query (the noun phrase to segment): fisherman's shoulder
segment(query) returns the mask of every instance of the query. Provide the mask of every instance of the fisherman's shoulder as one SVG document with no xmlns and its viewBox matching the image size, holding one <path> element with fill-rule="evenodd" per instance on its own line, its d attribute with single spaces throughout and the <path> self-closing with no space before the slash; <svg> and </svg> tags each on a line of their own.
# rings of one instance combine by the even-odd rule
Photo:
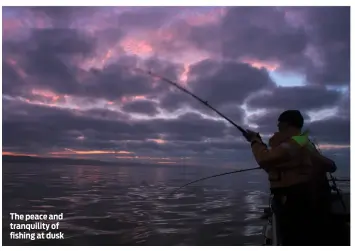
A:
<svg viewBox="0 0 355 251">
<path fill-rule="evenodd" d="M 275 132 L 271 138 L 269 140 L 269 146 L 273 148 L 279 146 L 284 143 L 291 143 L 291 136 L 285 133 L 279 132 Z"/>
<path fill-rule="evenodd" d="M 292 135 L 284 134 L 286 133 L 277 132 L 270 138 L 269 142 L 269 146 L 273 149 L 278 148 L 280 149 L 281 148 L 288 151 L 292 151 L 292 152 L 296 150 L 300 147 L 296 141 L 292 138 Z"/>
</svg>

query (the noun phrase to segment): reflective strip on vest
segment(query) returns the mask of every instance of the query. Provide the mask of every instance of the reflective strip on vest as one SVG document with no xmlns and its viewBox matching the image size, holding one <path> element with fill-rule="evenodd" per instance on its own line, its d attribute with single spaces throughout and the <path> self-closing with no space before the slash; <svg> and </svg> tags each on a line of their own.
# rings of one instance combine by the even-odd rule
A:
<svg viewBox="0 0 355 251">
<path fill-rule="evenodd" d="M 300 146 L 304 146 L 307 145 L 307 144 L 309 141 L 307 136 L 299 135 L 301 136 L 293 136 L 292 139 L 297 142 Z"/>
<path fill-rule="evenodd" d="M 292 139 L 302 147 L 306 146 L 311 150 L 315 149 L 315 147 L 309 139 L 308 137 L 308 133 L 304 133 L 298 136 L 293 136 Z"/>
</svg>

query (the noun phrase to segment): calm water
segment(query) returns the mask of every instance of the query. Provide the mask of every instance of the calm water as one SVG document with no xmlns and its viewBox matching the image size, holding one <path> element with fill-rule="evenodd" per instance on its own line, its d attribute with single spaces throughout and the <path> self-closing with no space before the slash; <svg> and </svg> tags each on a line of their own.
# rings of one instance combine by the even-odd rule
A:
<svg viewBox="0 0 355 251">
<path fill-rule="evenodd" d="M 64 219 L 60 224 L 60 230 L 64 232 L 65 240 L 47 242 L 43 241 L 22 241 L 23 244 L 54 245 L 260 245 L 263 241 L 262 228 L 266 221 L 260 219 L 264 207 L 268 205 L 267 176 L 260 170 L 218 177 L 192 185 L 169 197 L 169 192 L 189 181 L 206 176 L 231 171 L 224 169 L 217 169 L 165 167 L 127 167 L 59 166 L 51 165 L 45 166 L 17 164 L 3 164 L 3 245 L 20 244 L 9 239 L 9 213 L 64 213 Z"/>
</svg>

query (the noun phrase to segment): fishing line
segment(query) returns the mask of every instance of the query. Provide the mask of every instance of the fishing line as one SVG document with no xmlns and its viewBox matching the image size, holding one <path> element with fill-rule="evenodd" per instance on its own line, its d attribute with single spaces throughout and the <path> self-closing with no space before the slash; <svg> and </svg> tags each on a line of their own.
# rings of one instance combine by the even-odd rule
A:
<svg viewBox="0 0 355 251">
<path fill-rule="evenodd" d="M 234 126 L 244 135 L 242 136 L 246 136 L 247 134 L 246 130 L 241 127 L 233 121 L 227 117 L 219 111 L 210 105 L 207 101 L 203 100 L 194 94 L 175 82 L 174 82 L 167 78 L 159 75 L 151 71 L 147 71 L 136 67 L 132 67 L 129 69 L 133 70 L 146 74 L 159 79 L 175 87 L 191 96 L 197 100 L 201 103 L 209 108 L 215 112 Z M 225 175 L 253 170 L 260 169 L 260 167 L 256 168 L 239 170 L 226 173 L 224 173 L 203 178 L 195 181 L 193 181 L 181 187 L 174 191 L 173 192 L 172 194 L 176 192 L 178 190 L 186 186 L 194 183 L 200 181 L 220 176 Z M 337 193 L 339 197 L 341 197 L 335 181 L 336 179 L 329 172 L 330 178 Z M 345 210 L 345 204 L 341 199 L 344 208 Z M 320 153 L 320 151 L 317 145 L 314 146 L 319 150 Z M 260 137 L 259 133 L 258 136 Z"/>
<path fill-rule="evenodd" d="M 208 103 L 207 101 L 203 100 L 177 83 L 172 81 L 169 79 L 152 72 L 153 71 L 147 71 L 140 68 L 134 67 L 128 69 L 134 70 L 138 72 L 146 74 L 154 78 L 157 78 L 175 87 L 185 93 L 191 96 L 197 100 L 201 103 L 209 108 L 215 112 L 239 130 L 243 135 L 245 138 L 247 135 L 247 133 L 245 129 L 244 129 L 226 116 L 219 111 Z M 221 176 L 235 173 L 239 173 L 253 170 L 260 169 L 260 167 L 256 167 L 258 168 L 254 168 L 244 169 L 228 172 L 215 175 L 202 178 L 188 183 L 178 188 L 168 195 L 169 196 L 175 193 L 179 190 L 191 184 L 208 179 Z M 259 133 L 258 136 L 260 137 Z"/>
<path fill-rule="evenodd" d="M 184 185 L 176 189 L 167 196 L 169 196 L 173 195 L 175 193 L 179 190 L 191 184 L 201 181 L 206 180 L 212 178 L 221 176 L 235 173 L 239 173 L 254 170 L 261 169 L 260 167 L 256 167 L 256 168 L 243 169 L 229 172 L 218 174 L 206 177 L 196 180 L 195 180 Z"/>
</svg>

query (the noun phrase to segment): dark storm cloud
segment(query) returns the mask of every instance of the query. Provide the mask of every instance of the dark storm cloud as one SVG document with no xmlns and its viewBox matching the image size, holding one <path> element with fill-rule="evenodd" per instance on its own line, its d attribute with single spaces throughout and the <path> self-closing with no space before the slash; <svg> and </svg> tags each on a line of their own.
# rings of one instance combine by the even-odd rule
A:
<svg viewBox="0 0 355 251">
<path fill-rule="evenodd" d="M 172 17 L 177 16 L 180 11 L 184 9 L 180 7 L 150 7 L 142 8 L 136 7 L 124 12 L 118 16 L 117 20 L 117 24 L 127 29 L 155 29 L 160 28 L 168 23 Z"/>
<path fill-rule="evenodd" d="M 22 91 L 18 88 L 29 89 L 32 87 L 43 87 L 51 89 L 61 93 L 74 93 L 79 87 L 74 75 L 78 74 L 78 70 L 69 59 L 74 55 L 88 56 L 92 53 L 95 47 L 95 39 L 88 36 L 75 30 L 65 29 L 42 29 L 40 30 L 33 30 L 28 40 L 17 42 L 6 41 L 3 45 L 5 61 L 10 60 L 12 65 L 5 64 L 3 81 L 5 86 L 13 86 L 8 89 L 5 88 L 4 93 L 8 94 L 13 93 L 13 89 L 17 89 L 17 93 Z M 19 69 L 27 75 L 19 77 Z"/>
<path fill-rule="evenodd" d="M 342 7 L 324 7 L 310 8 L 305 10 L 306 16 L 309 26 L 310 41 L 317 49 L 320 55 L 319 55 L 324 65 L 318 69 L 312 70 L 309 71 L 310 80 L 313 82 L 323 84 L 343 84 L 341 85 L 348 84 L 350 80 L 350 7 Z"/>
<path fill-rule="evenodd" d="M 298 58 L 305 48 L 307 44 L 307 37 L 305 31 L 291 27 L 286 21 L 284 11 L 277 8 L 267 7 L 234 7 L 228 9 L 225 16 L 219 24 L 214 26 L 209 26 L 195 27 L 189 38 L 200 47 L 213 51 L 218 54 L 221 53 L 225 58 L 236 59 L 244 57 L 256 58 L 262 60 L 281 59 L 285 60 L 285 57 L 292 58 Z M 219 39 L 215 43 L 211 43 L 210 34 L 218 35 Z"/>
<path fill-rule="evenodd" d="M 58 54 L 81 54 L 86 55 L 92 53 L 95 47 L 95 38 L 81 32 L 77 30 L 71 29 L 62 29 L 57 28 L 53 29 L 41 29 L 37 30 L 35 29 L 32 31 L 30 41 L 32 41 L 41 53 Z"/>
<path fill-rule="evenodd" d="M 91 109 L 84 111 L 86 112 L 80 112 L 83 114 L 89 117 L 95 118 L 96 119 L 115 120 L 126 120 L 130 119 L 130 118 L 129 114 L 121 112 L 111 110 L 102 108 L 93 108 L 95 109 Z"/>
<path fill-rule="evenodd" d="M 181 74 L 184 70 L 182 65 L 180 64 L 173 63 L 166 60 L 163 60 L 156 57 L 150 57 L 144 61 L 144 64 L 143 69 L 149 71 L 158 75 L 162 77 L 168 78 L 170 80 L 174 81 L 178 81 L 178 74 Z M 164 83 L 165 86 L 168 83 Z"/>
<path fill-rule="evenodd" d="M 306 34 L 302 30 L 290 28 L 286 21 L 284 12 L 275 8 L 263 7 L 238 7 L 229 9 L 223 21 L 221 28 L 227 36 L 223 40 L 223 44 L 222 48 L 224 57 L 237 57 L 245 56 L 256 57 L 260 59 L 282 58 L 286 55 L 290 57 L 295 56 L 302 52 L 306 48 L 307 40 Z"/>
<path fill-rule="evenodd" d="M 218 138 L 224 136 L 224 130 L 226 129 L 226 125 L 220 121 L 216 121 L 205 119 L 199 115 L 194 113 L 187 113 L 174 120 L 160 120 L 155 123 L 154 127 L 158 131 L 162 133 L 167 132 L 166 140 L 177 140 L 198 141 L 205 137 L 212 138 Z"/>
<path fill-rule="evenodd" d="M 252 108 L 282 109 L 286 110 L 291 109 L 307 110 L 314 109 L 321 109 L 327 107 L 331 107 L 337 104 L 342 96 L 341 92 L 330 90 L 320 86 L 304 86 L 300 87 L 276 87 L 271 90 L 271 94 L 266 94 L 263 96 L 252 98 L 246 103 Z"/>
<path fill-rule="evenodd" d="M 316 139 L 319 143 L 338 144 L 350 145 L 350 118 L 341 118 L 336 116 L 328 119 L 321 120 L 306 124 L 305 127 L 309 129 L 311 133 L 310 135 Z"/>
<path fill-rule="evenodd" d="M 110 23 L 114 26 L 119 26 L 122 28 L 127 30 L 132 29 L 138 30 L 151 29 L 156 29 L 170 24 L 172 18 L 180 16 L 180 13 L 187 7 L 138 7 L 140 6 L 132 7 L 81 7 L 66 7 L 62 6 L 60 7 L 32 7 L 28 9 L 33 12 L 44 15 L 49 18 L 54 26 L 61 27 L 69 26 L 83 19 L 97 18 L 97 16 L 100 16 L 101 21 Z"/>
<path fill-rule="evenodd" d="M 20 94 L 22 91 L 19 87 L 24 85 L 24 81 L 16 71 L 15 67 L 9 63 L 4 60 L 4 58 L 3 57 L 2 64 L 2 68 L 3 76 L 2 74 L 3 82 L 3 87 L 2 85 L 3 94 L 9 94 L 13 95 Z"/>
<path fill-rule="evenodd" d="M 26 40 L 16 41 L 5 41 L 3 47 L 4 45 L 4 55 L 16 55 L 27 56 L 25 54 L 31 52 L 42 54 L 61 55 L 62 54 L 67 55 L 80 54 L 83 56 L 87 56 L 91 54 L 94 50 L 96 46 L 96 42 L 95 37 L 93 37 L 87 33 L 75 29 L 63 28 L 47 28 L 45 29 L 29 29 L 30 33 Z"/>
<path fill-rule="evenodd" d="M 39 6 L 37 7 L 29 7 L 25 8 L 33 13 L 38 15 L 41 17 L 45 17 L 49 19 L 54 27 L 68 28 L 76 21 L 83 18 L 87 18 L 93 15 L 103 8 L 98 7 L 94 7 L 68 6 L 49 6 L 43 7 L 45 6 Z"/>
<path fill-rule="evenodd" d="M 105 25 L 93 25 L 93 20 L 104 20 L 104 24 L 108 24 L 112 23 L 112 18 L 110 14 L 108 20 L 106 15 L 101 15 L 111 9 L 115 9 L 115 7 L 72 7 L 59 6 L 55 7 L 32 7 L 28 10 L 36 14 L 41 14 L 40 17 L 44 16 L 51 21 L 53 28 L 72 28 L 74 27 L 78 29 L 82 30 L 88 29 L 93 36 L 100 42 L 100 46 L 107 46 L 111 47 L 115 45 L 124 36 L 124 32 L 118 24 L 109 26 Z"/>
<path fill-rule="evenodd" d="M 132 71 L 138 61 L 137 57 L 130 56 L 122 57 L 118 60 L 107 66 L 101 70 L 93 69 L 87 72 L 74 65 L 73 57 L 80 55 L 85 57 L 93 54 L 96 47 L 95 39 L 87 36 L 74 30 L 64 29 L 44 29 L 40 30 L 34 30 L 28 40 L 21 43 L 15 42 L 7 42 L 4 44 L 5 58 L 16 58 L 16 66 L 20 67 L 29 77 L 25 79 L 21 79 L 18 75 L 16 68 L 5 61 L 4 66 L 4 93 L 9 94 L 13 93 L 14 91 L 21 92 L 19 88 L 23 88 L 30 92 L 32 88 L 48 89 L 58 94 L 67 94 L 77 96 L 103 98 L 112 100 L 120 98 L 127 95 L 144 95 L 155 94 L 168 89 L 167 84 L 158 84 L 153 86 L 154 79 L 145 73 L 141 73 Z M 174 80 L 177 79 L 177 74 L 182 70 L 181 66 L 155 58 L 151 58 L 143 62 L 144 68 L 157 72 Z M 86 81 L 81 81 L 79 76 L 84 76 Z"/>
<path fill-rule="evenodd" d="M 113 112 L 106 114 L 100 110 L 78 111 L 23 103 L 18 101 L 5 101 L 4 108 L 3 126 L 5 133 L 3 139 L 3 145 L 4 149 L 14 147 L 18 147 L 32 149 L 47 149 L 69 148 L 105 150 L 110 149 L 121 149 L 128 146 L 125 141 L 142 141 L 136 144 L 143 144 L 141 147 L 146 148 L 152 147 L 169 151 L 189 149 L 196 152 L 210 150 L 214 148 L 219 149 L 225 149 L 229 147 L 238 147 L 239 144 L 234 142 L 218 143 L 204 143 L 202 139 L 215 139 L 226 137 L 225 132 L 226 126 L 224 122 L 207 120 L 196 114 L 186 114 L 175 119 L 171 120 L 158 119 L 149 121 L 133 121 Z M 144 140 L 161 138 L 162 135 L 167 144 L 160 144 L 149 142 L 144 142 Z M 79 136 L 84 136 L 86 140 L 79 140 Z M 139 147 L 137 147 L 130 150 L 136 151 Z"/>
<path fill-rule="evenodd" d="M 265 7 L 235 7 L 228 9 L 226 15 L 218 25 L 210 26 L 195 27 L 186 38 L 194 44 L 218 55 L 222 53 L 225 58 L 239 59 L 247 57 L 262 60 L 273 60 L 281 63 L 281 69 L 299 72 L 307 74 L 307 78 L 311 83 L 322 84 L 348 84 L 350 76 L 350 7 L 281 8 Z M 307 55 L 309 48 L 314 49 L 316 54 Z M 211 41 L 211 35 L 220 38 L 216 42 Z M 288 20 L 291 15 L 295 15 L 294 20 Z M 302 22 L 302 25 L 293 25 L 298 22 Z"/>
<path fill-rule="evenodd" d="M 150 115 L 154 115 L 158 113 L 157 106 L 155 102 L 153 102 L 145 100 L 139 100 L 137 101 L 131 102 L 126 104 L 122 107 L 123 111 L 130 113 L 130 112 L 143 114 Z"/>
<path fill-rule="evenodd" d="M 254 68 L 247 64 L 231 62 L 225 62 L 221 63 L 210 60 L 206 60 L 192 66 L 190 70 L 189 81 L 189 86 L 197 93 L 212 103 L 217 105 L 220 104 L 224 104 L 233 103 L 242 104 L 245 98 L 250 94 L 263 88 L 272 87 L 274 83 L 270 78 L 266 70 L 259 70 Z"/>
<path fill-rule="evenodd" d="M 241 110 L 236 105 L 241 105 L 250 94 L 263 88 L 272 87 L 274 84 L 265 70 L 259 70 L 250 66 L 247 64 L 232 62 L 221 62 L 210 60 L 205 60 L 203 61 L 191 66 L 188 81 L 188 87 L 191 91 L 204 100 L 208 101 L 211 105 L 224 110 L 230 110 L 232 108 L 234 113 Z M 183 93 L 175 92 L 166 95 L 162 100 L 162 107 L 172 110 L 178 109 L 184 105 L 200 109 L 202 106 L 197 101 Z M 236 117 L 240 118 L 239 113 Z M 235 110 L 233 109 L 233 105 L 235 105 Z"/>
<path fill-rule="evenodd" d="M 88 80 L 81 85 L 82 89 L 72 94 L 85 96 L 98 97 L 105 98 L 111 100 L 115 100 L 127 95 L 137 95 L 152 94 L 160 90 L 161 90 L 162 86 L 160 85 L 154 87 L 152 84 L 152 80 L 149 76 L 141 74 L 135 74 L 124 68 L 125 62 L 120 60 L 114 64 L 108 66 L 101 70 L 91 70 Z"/>
<path fill-rule="evenodd" d="M 278 118 L 282 111 L 277 109 L 273 109 L 275 110 L 269 110 L 263 114 L 253 115 L 249 118 L 249 122 L 257 125 L 258 126 L 257 131 L 262 134 L 271 134 L 277 131 L 277 124 Z"/>
<path fill-rule="evenodd" d="M 259 125 L 260 133 L 272 133 L 277 130 L 277 117 L 284 109 L 300 109 L 308 122 L 306 111 L 338 106 L 339 110 L 336 117 L 305 124 L 320 143 L 349 144 L 350 124 L 350 98 L 348 94 L 327 90 L 318 86 L 326 84 L 349 84 L 349 33 L 349 8 L 297 8 L 249 7 L 229 8 L 221 21 L 191 27 L 186 19 L 172 23 L 175 18 L 179 19 L 184 8 L 118 8 L 82 7 L 68 8 L 39 7 L 30 9 L 49 29 L 26 30 L 30 33 L 26 40 L 3 40 L 3 126 L 4 130 L 3 147 L 5 151 L 40 152 L 62 151 L 66 148 L 80 150 L 120 150 L 131 151 L 138 155 L 155 156 L 187 156 L 210 159 L 234 163 L 253 160 L 249 145 L 242 139 L 239 131 L 224 121 L 205 119 L 197 113 L 189 113 L 172 120 L 163 119 L 139 120 L 129 113 L 133 111 L 149 115 L 155 115 L 158 107 L 150 101 L 131 101 L 130 96 L 144 96 L 148 99 L 159 99 L 158 105 L 166 112 L 171 112 L 186 106 L 206 115 L 219 116 L 196 100 L 166 83 L 145 73 L 132 70 L 138 66 L 151 71 L 175 81 L 179 79 L 184 69 L 181 65 L 168 61 L 179 57 L 180 50 L 189 49 L 194 53 L 194 49 L 206 50 L 216 56 L 190 66 L 187 88 L 244 127 L 245 112 L 239 107 L 246 101 L 250 108 L 266 108 L 267 114 L 250 117 L 250 121 Z M 292 71 L 305 74 L 312 86 L 277 88 L 265 68 L 260 70 L 234 61 L 245 58 L 258 60 L 275 61 L 280 64 L 278 71 Z M 155 56 L 147 59 L 124 55 L 120 42 L 122 38 L 143 40 L 151 45 Z M 59 97 L 57 104 L 73 105 L 76 109 L 49 107 L 31 104 L 29 102 L 51 100 L 32 89 L 54 92 Z M 105 61 L 104 68 L 84 70 L 77 63 L 82 61 L 99 65 Z M 249 96 L 260 90 L 269 90 L 271 94 L 253 98 Z M 15 96 L 23 96 L 22 102 L 13 100 Z M 121 112 L 115 106 L 124 104 Z M 104 108 L 86 109 L 98 105 Z M 157 38 L 150 37 L 156 30 Z M 169 60 L 161 60 L 160 55 Z M 70 96 L 69 102 L 64 95 Z M 34 24 L 30 27 L 43 26 Z"/>
<path fill-rule="evenodd" d="M 346 91 L 348 92 L 343 93 L 342 97 L 339 103 L 338 110 L 338 115 L 341 117 L 346 118 L 350 118 L 350 91 Z"/>
</svg>

